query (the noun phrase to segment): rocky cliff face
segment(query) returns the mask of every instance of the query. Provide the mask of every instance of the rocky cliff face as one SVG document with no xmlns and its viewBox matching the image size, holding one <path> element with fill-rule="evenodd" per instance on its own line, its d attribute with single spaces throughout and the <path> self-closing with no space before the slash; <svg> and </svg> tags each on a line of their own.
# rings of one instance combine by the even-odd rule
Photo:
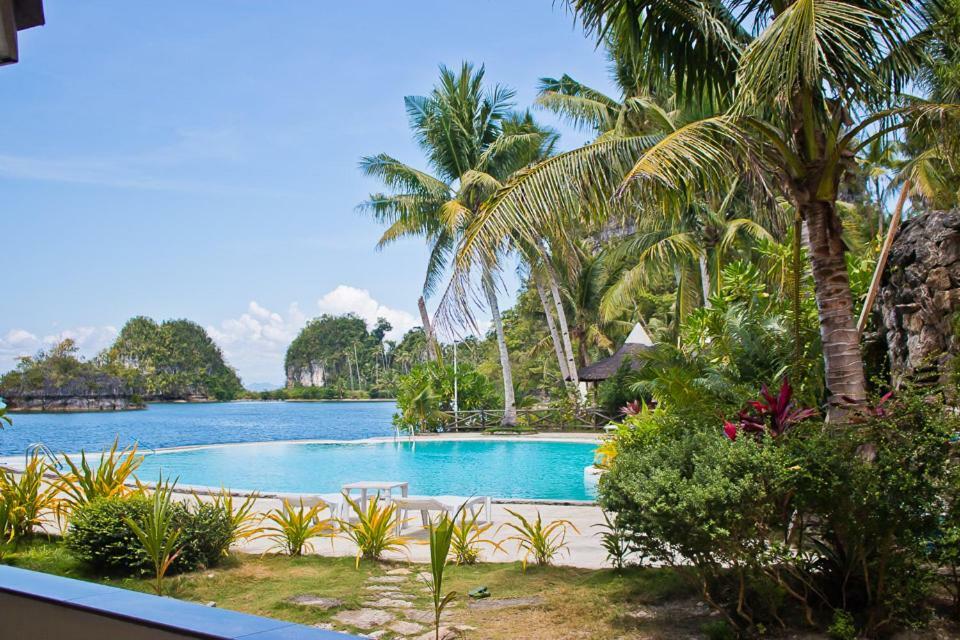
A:
<svg viewBox="0 0 960 640">
<path fill-rule="evenodd" d="M 960 353 L 960 341 L 955 334 L 956 313 L 960 307 L 960 211 L 926 213 L 905 222 L 893 245 L 879 295 L 879 304 L 893 378 L 897 385 L 907 378 L 931 382 L 945 382 L 953 367 L 953 361 Z"/>
<path fill-rule="evenodd" d="M 141 409 L 145 406 L 142 401 L 123 380 L 105 373 L 88 373 L 58 384 L 50 380 L 44 380 L 44 384 L 33 387 L 6 387 L 0 390 L 11 412 L 68 412 L 109 411 Z"/>
<path fill-rule="evenodd" d="M 65 413 L 80 412 L 115 411 L 145 409 L 143 402 L 135 401 L 129 396 L 22 396 L 15 398 L 8 398 L 11 413 L 50 412 L 61 412 Z"/>
<path fill-rule="evenodd" d="M 323 387 L 325 384 L 325 370 L 323 364 L 318 362 L 310 362 L 304 365 L 289 365 L 286 370 L 287 387 Z"/>
</svg>

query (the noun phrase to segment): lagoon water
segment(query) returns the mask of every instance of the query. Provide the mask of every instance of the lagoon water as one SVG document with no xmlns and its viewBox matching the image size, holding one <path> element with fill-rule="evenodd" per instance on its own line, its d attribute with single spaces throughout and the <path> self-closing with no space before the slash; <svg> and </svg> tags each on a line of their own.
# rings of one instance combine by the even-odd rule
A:
<svg viewBox="0 0 960 640">
<path fill-rule="evenodd" d="M 314 439 L 348 440 L 392 435 L 391 419 L 396 409 L 394 402 L 232 402 L 203 404 L 150 404 L 146 410 L 136 411 L 60 414 L 12 414 L 14 424 L 0 431 L 0 455 L 22 455 L 31 443 L 42 442 L 55 452 L 98 451 L 111 445 L 116 437 L 122 446 L 140 442 L 142 448 L 161 448 L 203 444 Z"/>
<path fill-rule="evenodd" d="M 494 441 L 391 441 L 375 443 L 308 444 L 287 441 L 306 440 L 357 440 L 394 434 L 391 419 L 396 409 L 394 402 L 239 402 L 210 404 L 152 404 L 144 411 L 70 414 L 15 414 L 13 426 L 0 431 L 0 456 L 22 456 L 31 443 L 44 442 L 54 453 L 99 452 L 118 438 L 122 447 L 138 442 L 146 458 L 136 475 L 146 482 L 158 477 L 177 478 L 181 484 L 268 492 L 333 493 L 344 483 L 361 480 L 397 480 L 410 482 L 410 493 L 436 495 L 486 495 L 503 498 L 582 500 L 595 498 L 595 488 L 584 481 L 584 467 L 593 463 L 594 445 L 580 442 L 519 441 L 505 438 Z M 257 443 L 240 446 L 211 446 L 153 454 L 153 450 L 175 446 Z"/>
</svg>

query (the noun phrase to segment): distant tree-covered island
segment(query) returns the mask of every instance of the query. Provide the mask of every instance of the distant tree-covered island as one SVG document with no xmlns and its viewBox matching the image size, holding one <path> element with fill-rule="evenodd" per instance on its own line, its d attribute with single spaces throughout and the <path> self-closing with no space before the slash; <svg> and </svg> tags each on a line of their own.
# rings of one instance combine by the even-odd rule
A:
<svg viewBox="0 0 960 640">
<path fill-rule="evenodd" d="M 223 354 L 201 326 L 188 320 L 170 320 L 158 323 L 141 315 L 127 322 L 112 345 L 90 361 L 81 357 L 74 342 L 68 339 L 33 356 L 21 358 L 16 368 L 0 377 L 0 396 L 5 397 L 11 411 L 107 411 L 144 408 L 146 401 L 200 401 L 231 400 L 240 396 L 244 389 L 235 371 L 225 363 Z"/>
<path fill-rule="evenodd" d="M 308 322 L 287 349 L 284 365 L 286 382 L 284 389 L 260 393 L 256 396 L 267 399 L 338 399 L 395 398 L 398 378 L 426 359 L 426 340 L 423 330 L 419 327 L 409 330 L 398 342 L 385 337 L 394 328 L 385 318 L 379 318 L 370 329 L 364 320 L 355 314 L 348 313 L 341 315 L 325 314 Z"/>
</svg>

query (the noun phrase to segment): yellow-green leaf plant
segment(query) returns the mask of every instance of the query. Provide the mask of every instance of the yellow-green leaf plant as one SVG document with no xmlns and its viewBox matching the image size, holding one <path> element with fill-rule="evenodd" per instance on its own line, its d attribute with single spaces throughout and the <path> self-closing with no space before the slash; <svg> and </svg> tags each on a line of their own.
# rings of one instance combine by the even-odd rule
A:
<svg viewBox="0 0 960 640">
<path fill-rule="evenodd" d="M 19 472 L 0 470 L 0 499 L 4 503 L 6 511 L 6 523 L 2 538 L 16 543 L 33 533 L 37 527 L 42 527 L 44 515 L 54 511 L 57 499 L 55 485 L 44 478 L 51 467 L 39 453 L 34 453 L 28 460 L 23 470 Z"/>
<path fill-rule="evenodd" d="M 522 564 L 524 573 L 532 557 L 536 565 L 543 566 L 549 565 L 559 552 L 567 549 L 568 545 L 566 539 L 568 528 L 579 534 L 579 531 L 571 521 L 563 519 L 554 520 L 544 526 L 539 510 L 535 520 L 529 520 L 521 514 L 508 509 L 507 511 L 515 518 L 515 522 L 504 523 L 500 529 L 505 527 L 515 532 L 505 540 L 517 542 L 518 546 L 518 552 L 523 551 Z"/>
<path fill-rule="evenodd" d="M 109 451 L 101 452 L 99 461 L 94 469 L 87 460 L 85 452 L 81 451 L 79 463 L 75 461 L 67 455 L 62 456 L 67 469 L 59 472 L 59 488 L 63 495 L 63 505 L 68 512 L 97 498 L 125 495 L 135 490 L 127 485 L 143 460 L 143 456 L 137 454 L 136 445 L 118 451 L 118 439 L 115 440 Z"/>
<path fill-rule="evenodd" d="M 356 564 L 358 569 L 361 559 L 379 560 L 386 551 L 408 549 L 409 541 L 398 533 L 396 520 L 397 516 L 397 506 L 392 503 L 381 503 L 378 497 L 368 500 L 365 509 L 350 498 L 345 497 L 356 517 L 356 521 L 348 519 L 339 521 L 343 535 L 357 545 Z"/>
<path fill-rule="evenodd" d="M 182 532 L 173 522 L 172 500 L 176 481 L 172 484 L 163 481 L 161 476 L 153 491 L 151 508 L 147 513 L 141 526 L 129 518 L 123 518 L 137 538 L 152 563 L 154 571 L 154 579 L 153 588 L 157 595 L 162 595 L 163 578 L 183 548 L 180 544 Z"/>
<path fill-rule="evenodd" d="M 270 512 L 266 515 L 266 519 L 269 523 L 263 530 L 268 538 L 274 542 L 274 548 L 279 549 L 291 556 L 300 556 L 305 552 L 310 553 L 313 549 L 310 538 L 321 537 L 331 537 L 333 528 L 333 521 L 328 518 L 320 518 L 319 513 L 329 506 L 322 501 L 311 507 L 305 507 L 302 497 L 297 508 L 285 498 L 281 507 Z"/>
<path fill-rule="evenodd" d="M 460 510 L 459 517 L 455 516 L 452 522 L 452 536 L 450 548 L 450 556 L 457 565 L 473 565 L 479 560 L 480 548 L 484 545 L 490 545 L 495 551 L 503 549 L 496 541 L 482 537 L 492 527 L 492 523 L 478 524 L 479 513 L 468 515 L 467 510 Z"/>
<path fill-rule="evenodd" d="M 224 512 L 230 520 L 231 526 L 229 543 L 225 549 L 224 554 L 228 553 L 231 546 L 242 541 L 254 538 L 265 532 L 265 528 L 261 526 L 265 516 L 258 514 L 254 511 L 255 505 L 260 496 L 257 492 L 250 493 L 240 501 L 235 502 L 233 494 L 227 488 L 221 488 L 220 492 L 212 497 L 213 505 Z M 195 495 L 197 502 L 202 502 L 202 497 Z"/>
</svg>

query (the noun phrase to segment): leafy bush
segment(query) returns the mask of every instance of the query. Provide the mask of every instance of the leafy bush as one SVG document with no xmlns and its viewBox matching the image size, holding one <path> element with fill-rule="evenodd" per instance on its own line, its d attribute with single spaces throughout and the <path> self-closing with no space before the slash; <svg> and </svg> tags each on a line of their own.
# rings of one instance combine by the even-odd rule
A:
<svg viewBox="0 0 960 640">
<path fill-rule="evenodd" d="M 428 362 L 416 366 L 398 381 L 397 402 L 399 412 L 394 419 L 395 424 L 420 430 L 441 430 L 446 419 L 442 411 L 451 411 L 453 407 L 454 372 L 452 366 L 437 362 Z M 456 374 L 459 410 L 471 410 L 489 408 L 497 405 L 496 394 L 489 380 L 470 366 L 465 364 L 459 367 Z"/>
<path fill-rule="evenodd" d="M 834 615 L 833 620 L 827 629 L 827 633 L 829 637 L 835 640 L 856 640 L 858 634 L 853 616 L 849 613 L 842 610 L 837 610 Z"/>
<path fill-rule="evenodd" d="M 687 419 L 684 431 L 673 428 L 665 417 L 663 428 L 641 442 L 623 447 L 600 484 L 602 507 L 617 513 L 617 524 L 630 532 L 633 543 L 645 554 L 695 577 L 706 599 L 735 626 L 755 628 L 779 620 L 787 598 L 795 603 L 812 626 L 838 609 L 848 610 L 864 633 L 876 635 L 895 625 L 922 623 L 933 577 L 926 563 L 933 541 L 944 535 L 952 516 L 943 516 L 949 477 L 950 435 L 957 430 L 959 420 L 936 399 L 907 394 L 882 411 L 871 411 L 845 425 L 830 425 L 808 420 L 774 438 L 772 428 L 733 440 L 724 436 L 718 421 Z"/>
<path fill-rule="evenodd" d="M 645 398 L 635 388 L 635 377 L 629 359 L 624 361 L 616 373 L 611 377 L 599 384 L 597 389 L 599 405 L 607 415 L 612 417 L 620 415 L 623 409 L 628 403 L 642 399 L 648 400 L 649 397 Z"/>
<path fill-rule="evenodd" d="M 96 499 L 77 508 L 72 515 L 65 541 L 68 547 L 77 557 L 91 565 L 94 570 L 115 574 L 141 574 L 153 569 L 152 564 L 133 531 L 126 523 L 128 519 L 143 527 L 154 505 L 150 497 L 139 493 L 129 496 L 114 496 Z M 190 506 L 175 501 L 170 507 L 170 517 L 174 527 L 182 532 L 178 543 L 182 550 L 171 567 L 171 572 L 183 572 L 216 565 L 227 551 L 231 536 L 232 528 L 229 515 L 219 506 L 207 503 Z"/>
</svg>

